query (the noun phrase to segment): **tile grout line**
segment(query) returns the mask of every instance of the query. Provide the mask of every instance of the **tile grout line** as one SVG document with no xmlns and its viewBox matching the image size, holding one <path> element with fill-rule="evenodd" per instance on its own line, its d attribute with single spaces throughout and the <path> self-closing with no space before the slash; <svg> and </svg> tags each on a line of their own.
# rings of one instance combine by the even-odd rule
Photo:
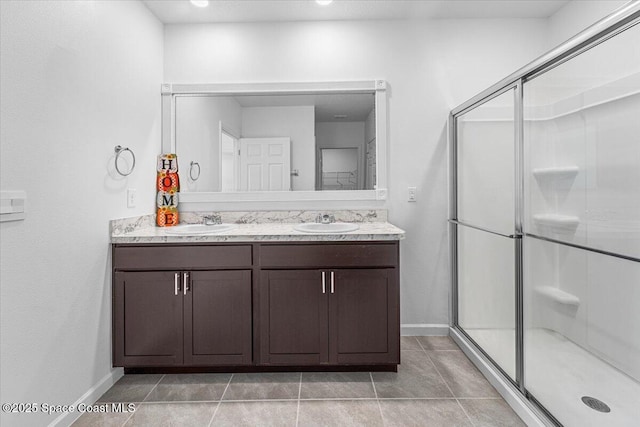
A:
<svg viewBox="0 0 640 427">
<path fill-rule="evenodd" d="M 147 394 L 142 401 L 143 402 L 146 400 L 157 387 L 160 382 L 165 378 L 166 374 L 163 374 L 161 378 L 158 381 Z"/>
<path fill-rule="evenodd" d="M 128 418 L 126 419 L 122 425 L 122 427 L 124 427 L 129 421 L 133 416 L 135 412 L 136 411 L 132 411 Z"/>
<path fill-rule="evenodd" d="M 303 374 L 304 373 L 300 372 L 300 376 L 299 389 L 297 402 L 296 421 L 296 427 L 298 426 L 299 422 L 299 414 L 300 404 L 301 394 L 302 378 Z"/>
<path fill-rule="evenodd" d="M 379 410 L 381 416 L 382 424 L 385 425 L 384 417 L 381 406 L 380 399 L 378 398 L 377 391 L 374 380 L 372 374 L 372 372 L 369 372 L 369 374 L 372 384 L 374 391 L 375 398 L 378 406 Z"/>
<path fill-rule="evenodd" d="M 426 354 L 426 350 L 418 338 L 419 337 L 414 337 L 416 341 L 417 341 L 419 345 L 423 352 L 424 351 Z"/>
<path fill-rule="evenodd" d="M 163 374 L 158 381 L 147 394 L 142 400 L 139 405 L 142 406 L 142 404 L 149 396 L 162 380 L 167 375 Z M 134 410 L 124 422 L 122 425 L 124 427 L 131 419 L 135 413 L 135 411 Z M 136 410 L 137 412 L 137 407 Z"/>
<path fill-rule="evenodd" d="M 505 400 L 501 397 L 468 397 L 462 396 L 455 399 L 460 400 L 499 400 L 497 401 Z"/>
<path fill-rule="evenodd" d="M 301 399 L 299 400 L 303 402 L 316 401 L 371 401 L 378 400 L 374 397 L 368 397 L 364 398 L 354 397 L 345 397 L 341 398 L 327 397 L 315 397 L 313 398 L 309 398 Z"/>
<path fill-rule="evenodd" d="M 475 425 L 466 411 L 459 401 L 458 399 L 453 392 L 451 388 L 438 369 L 435 363 L 427 351 L 425 349 L 425 352 L 427 355 L 434 368 L 453 396 L 457 404 L 461 409 L 471 424 L 471 426 L 475 426 Z"/>
<path fill-rule="evenodd" d="M 234 376 L 234 374 L 232 373 L 226 386 L 221 396 L 209 422 L 208 427 L 212 426 L 213 421 L 222 402 L 222 400 Z"/>
<path fill-rule="evenodd" d="M 465 415 L 468 419 L 473 427 L 475 427 L 475 424 L 465 409 L 461 404 L 459 400 L 459 399 L 456 398 L 456 401 L 458 405 L 462 410 Z"/>
<path fill-rule="evenodd" d="M 425 351 L 426 354 L 429 360 L 432 364 L 435 370 L 436 371 L 443 382 L 447 387 L 450 392 L 452 397 L 457 400 L 457 398 L 447 381 L 444 378 L 438 369 L 435 363 L 432 359 L 430 355 Z"/>
</svg>

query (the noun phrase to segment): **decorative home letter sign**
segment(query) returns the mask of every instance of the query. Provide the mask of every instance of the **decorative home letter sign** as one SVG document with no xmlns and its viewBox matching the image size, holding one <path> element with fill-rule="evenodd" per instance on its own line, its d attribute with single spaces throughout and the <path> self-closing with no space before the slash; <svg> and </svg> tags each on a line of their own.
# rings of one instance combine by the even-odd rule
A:
<svg viewBox="0 0 640 427">
<path fill-rule="evenodd" d="M 157 225 L 161 227 L 178 225 L 179 221 L 178 210 L 178 195 L 180 187 L 179 181 L 177 157 L 176 154 L 163 154 L 158 156 L 157 171 L 157 179 L 156 186 L 158 191 L 156 200 L 157 206 L 157 217 L 156 219 Z"/>
</svg>

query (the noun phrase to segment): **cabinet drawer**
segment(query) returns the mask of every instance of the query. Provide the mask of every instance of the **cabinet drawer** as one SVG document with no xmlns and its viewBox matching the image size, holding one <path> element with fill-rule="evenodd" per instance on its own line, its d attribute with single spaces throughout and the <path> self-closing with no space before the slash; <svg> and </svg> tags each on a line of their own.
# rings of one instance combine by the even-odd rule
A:
<svg viewBox="0 0 640 427">
<path fill-rule="evenodd" d="M 252 265 L 252 247 L 248 245 L 233 245 L 189 246 L 115 246 L 113 254 L 113 265 L 115 269 L 140 270 L 150 269 L 161 270 L 172 269 L 181 270 L 202 268 L 203 269 L 237 267 L 246 267 Z"/>
<path fill-rule="evenodd" d="M 272 244 L 262 244 L 260 251 L 260 266 L 269 268 L 274 267 L 280 268 L 291 267 L 329 268 L 350 267 L 396 267 L 398 263 L 398 245 L 396 241 L 390 243 L 368 244 L 323 244 L 319 243 L 307 244 Z"/>
</svg>

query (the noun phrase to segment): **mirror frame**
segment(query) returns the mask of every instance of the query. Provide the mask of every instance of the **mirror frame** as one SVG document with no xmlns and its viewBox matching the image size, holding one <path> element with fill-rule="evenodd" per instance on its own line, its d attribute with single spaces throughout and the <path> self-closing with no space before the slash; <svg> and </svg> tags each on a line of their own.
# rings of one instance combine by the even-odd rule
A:
<svg viewBox="0 0 640 427">
<path fill-rule="evenodd" d="M 165 83 L 161 85 L 162 105 L 162 143 L 161 148 L 163 153 L 176 153 L 176 96 L 201 96 L 270 95 L 284 95 L 316 93 L 320 94 L 343 93 L 375 93 L 376 171 L 377 182 L 374 190 L 296 191 L 232 192 L 180 192 L 180 203 L 245 202 L 262 202 L 323 201 L 361 201 L 386 200 L 388 180 L 387 101 L 387 83 L 383 80 L 369 80 L 367 81 L 318 82 L 246 83 L 196 84 Z"/>
</svg>

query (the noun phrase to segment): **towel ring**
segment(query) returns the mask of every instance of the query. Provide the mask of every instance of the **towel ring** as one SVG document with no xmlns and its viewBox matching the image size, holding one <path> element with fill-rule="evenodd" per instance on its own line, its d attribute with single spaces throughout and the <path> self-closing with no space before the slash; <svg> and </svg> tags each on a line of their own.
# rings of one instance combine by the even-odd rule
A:
<svg viewBox="0 0 640 427">
<path fill-rule="evenodd" d="M 135 155 L 132 150 L 131 150 L 127 147 L 123 147 L 119 145 L 118 145 L 114 148 L 115 154 L 116 152 L 115 159 L 115 168 L 118 173 L 122 176 L 126 176 L 130 175 L 133 171 L 135 167 L 136 159 L 135 160 Z M 120 155 L 126 151 L 130 152 L 133 162 L 129 171 L 125 173 L 121 171 L 118 165 L 118 160 Z"/>
<path fill-rule="evenodd" d="M 198 162 L 191 161 L 190 165 L 189 176 L 192 181 L 197 181 L 200 175 L 201 170 Z M 194 172 L 193 174 L 194 168 L 194 166 L 197 166 L 197 174 L 194 178 Z"/>
</svg>

